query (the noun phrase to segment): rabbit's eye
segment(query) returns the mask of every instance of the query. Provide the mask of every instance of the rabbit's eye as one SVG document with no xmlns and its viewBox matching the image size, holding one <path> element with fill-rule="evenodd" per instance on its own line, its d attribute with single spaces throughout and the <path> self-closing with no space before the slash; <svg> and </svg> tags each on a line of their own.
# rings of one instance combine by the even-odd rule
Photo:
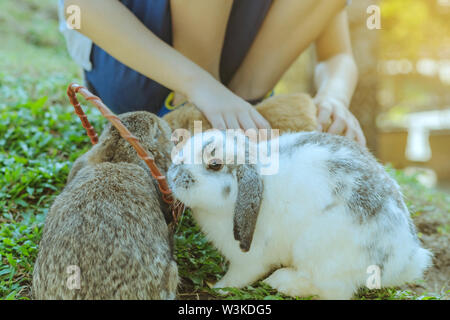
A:
<svg viewBox="0 0 450 320">
<path fill-rule="evenodd" d="M 208 169 L 215 171 L 218 171 L 222 169 L 224 165 L 222 161 L 218 159 L 212 159 L 208 164 Z"/>
</svg>

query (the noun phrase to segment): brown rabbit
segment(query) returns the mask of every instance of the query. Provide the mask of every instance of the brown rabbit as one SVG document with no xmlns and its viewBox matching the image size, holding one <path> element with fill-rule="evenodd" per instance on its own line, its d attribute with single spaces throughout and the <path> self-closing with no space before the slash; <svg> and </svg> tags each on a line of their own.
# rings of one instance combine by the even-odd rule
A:
<svg viewBox="0 0 450 320">
<path fill-rule="evenodd" d="M 288 132 L 311 131 L 315 131 L 317 126 L 316 113 L 316 108 L 310 96 L 302 93 L 295 93 L 270 97 L 255 106 L 256 110 L 268 121 L 273 129 L 279 129 L 281 134 Z M 163 117 L 174 130 L 180 128 L 186 129 L 193 133 L 194 121 L 202 121 L 202 130 L 206 130 L 211 129 L 211 125 L 201 111 L 192 104 L 187 104 L 167 114 Z"/>
<path fill-rule="evenodd" d="M 178 281 L 177 265 L 174 260 L 171 236 L 163 212 L 167 208 L 163 206 L 159 190 L 147 167 L 130 144 L 120 136 L 119 132 L 108 123 L 99 139 L 99 143 L 75 162 L 68 178 L 68 183 L 63 191 L 56 199 L 47 216 L 33 275 L 33 295 L 35 299 L 175 299 Z M 149 112 L 131 112 L 118 116 L 123 123 L 155 159 L 158 168 L 165 173 L 170 162 L 170 153 L 173 145 L 170 139 L 171 132 L 169 126 L 162 120 Z"/>
</svg>

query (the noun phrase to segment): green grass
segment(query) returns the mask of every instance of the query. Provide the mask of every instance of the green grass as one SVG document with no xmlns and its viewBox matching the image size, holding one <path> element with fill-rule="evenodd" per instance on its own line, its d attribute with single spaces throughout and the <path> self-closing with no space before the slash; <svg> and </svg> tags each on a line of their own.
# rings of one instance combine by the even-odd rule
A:
<svg viewBox="0 0 450 320">
<path fill-rule="evenodd" d="M 47 97 L 35 101 L 0 107 L 0 204 L 2 211 L 0 218 L 0 297 L 7 298 L 15 298 L 29 295 L 29 286 L 34 262 L 45 216 L 55 197 L 64 186 L 72 162 L 90 146 L 82 129 L 69 108 L 46 103 Z"/>
<path fill-rule="evenodd" d="M 33 266 L 37 253 L 45 216 L 54 199 L 62 189 L 73 161 L 90 147 L 90 142 L 69 104 L 65 92 L 67 84 L 74 81 L 81 82 L 80 72 L 65 51 L 63 38 L 57 32 L 55 0 L 16 0 L 0 2 L 0 30 L 7 32 L 0 48 L 0 270 L 0 299 L 29 299 Z M 194 223 L 190 215 L 186 214 L 175 237 L 176 256 L 182 281 L 180 288 L 180 298 L 188 299 L 205 298 L 240 299 L 291 299 L 260 283 L 241 290 L 231 288 L 229 295 L 223 296 L 209 287 L 224 274 L 227 265 L 223 258 L 205 238 Z M 406 195 L 413 195 L 408 198 L 408 206 L 415 212 L 434 210 L 448 212 L 450 201 L 448 197 L 419 185 L 415 179 L 406 177 L 401 171 L 389 170 L 405 189 Z M 419 296 L 410 292 L 390 288 L 381 290 L 361 290 L 356 299 L 421 299 L 440 298 L 430 295 Z M 90 117 L 99 132 L 104 122 L 96 112 L 88 111 Z"/>
</svg>

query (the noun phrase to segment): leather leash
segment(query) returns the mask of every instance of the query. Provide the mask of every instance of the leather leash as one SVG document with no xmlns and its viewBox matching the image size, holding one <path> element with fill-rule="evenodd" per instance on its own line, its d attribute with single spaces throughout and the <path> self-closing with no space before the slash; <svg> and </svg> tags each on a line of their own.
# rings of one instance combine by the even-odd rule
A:
<svg viewBox="0 0 450 320">
<path fill-rule="evenodd" d="M 81 94 L 84 98 L 92 103 L 101 113 L 104 117 L 110 121 L 115 128 L 119 131 L 120 135 L 132 145 L 141 159 L 147 164 L 153 178 L 157 180 L 160 192 L 161 192 L 163 201 L 171 206 L 173 221 L 172 229 L 177 224 L 180 217 L 184 210 L 184 206 L 179 200 L 175 201 L 173 197 L 165 176 L 163 176 L 155 164 L 154 159 L 150 157 L 148 153 L 142 146 L 138 138 L 131 134 L 131 132 L 127 129 L 116 115 L 104 104 L 100 98 L 94 95 L 84 87 L 77 84 L 73 83 L 68 86 L 67 94 L 75 110 L 93 145 L 98 144 L 98 136 L 83 110 L 76 96 L 77 93 Z"/>
</svg>

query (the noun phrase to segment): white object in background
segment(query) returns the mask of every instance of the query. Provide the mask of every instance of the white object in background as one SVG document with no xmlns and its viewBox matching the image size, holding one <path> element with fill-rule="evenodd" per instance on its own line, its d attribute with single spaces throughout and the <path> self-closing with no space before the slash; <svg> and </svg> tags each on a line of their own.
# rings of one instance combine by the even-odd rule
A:
<svg viewBox="0 0 450 320">
<path fill-rule="evenodd" d="M 429 131 L 423 127 L 415 125 L 408 127 L 408 134 L 406 152 L 406 157 L 410 160 L 420 162 L 425 162 L 431 159 L 432 154 L 431 149 L 429 143 Z"/>
<path fill-rule="evenodd" d="M 68 28 L 64 13 L 64 0 L 59 0 L 58 3 L 59 31 L 65 36 L 68 51 L 73 60 L 85 70 L 89 71 L 92 70 L 92 65 L 90 59 L 90 55 L 92 47 L 92 40 L 77 31 L 73 29 Z"/>
<path fill-rule="evenodd" d="M 419 162 L 425 162 L 431 159 L 432 153 L 429 143 L 429 135 L 431 130 L 437 130 L 450 129 L 450 109 L 445 110 L 440 110 L 412 113 L 407 116 L 408 136 L 407 141 L 406 152 L 405 152 L 407 159 Z"/>
</svg>

